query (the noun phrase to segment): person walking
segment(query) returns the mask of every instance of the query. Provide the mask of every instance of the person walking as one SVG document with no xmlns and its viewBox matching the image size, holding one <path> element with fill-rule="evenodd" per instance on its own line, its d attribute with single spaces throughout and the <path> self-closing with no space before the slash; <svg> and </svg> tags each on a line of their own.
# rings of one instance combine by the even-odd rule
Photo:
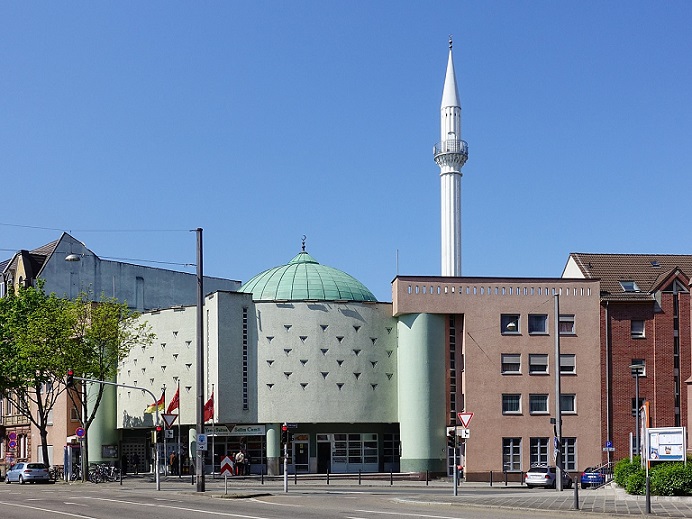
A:
<svg viewBox="0 0 692 519">
<path fill-rule="evenodd" d="M 139 472 L 139 465 L 140 461 L 139 456 L 137 453 L 133 453 L 132 458 L 133 471 L 136 476 Z"/>
</svg>

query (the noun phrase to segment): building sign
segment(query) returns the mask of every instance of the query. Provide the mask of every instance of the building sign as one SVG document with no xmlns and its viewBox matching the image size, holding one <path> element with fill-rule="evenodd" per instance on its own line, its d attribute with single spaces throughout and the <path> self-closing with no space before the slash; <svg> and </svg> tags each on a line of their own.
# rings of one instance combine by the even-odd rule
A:
<svg viewBox="0 0 692 519">
<path fill-rule="evenodd" d="M 669 427 L 667 428 L 650 428 L 646 429 L 646 437 L 647 461 L 685 461 L 685 454 L 686 450 L 685 439 L 685 427 Z"/>
<path fill-rule="evenodd" d="M 265 435 L 266 429 L 265 425 L 237 425 L 230 429 L 224 425 L 212 425 L 214 426 L 207 425 L 205 428 L 205 434 L 212 436 L 261 436 Z"/>
</svg>

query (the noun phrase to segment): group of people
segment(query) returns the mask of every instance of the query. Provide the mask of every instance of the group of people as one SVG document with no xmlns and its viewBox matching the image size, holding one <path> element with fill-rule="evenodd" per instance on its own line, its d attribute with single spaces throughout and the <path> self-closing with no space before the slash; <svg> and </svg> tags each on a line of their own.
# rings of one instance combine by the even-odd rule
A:
<svg viewBox="0 0 692 519">
<path fill-rule="evenodd" d="M 245 450 L 241 450 L 236 453 L 231 452 L 228 455 L 229 460 L 230 458 L 232 475 L 241 476 L 250 475 L 250 458 Z"/>
</svg>

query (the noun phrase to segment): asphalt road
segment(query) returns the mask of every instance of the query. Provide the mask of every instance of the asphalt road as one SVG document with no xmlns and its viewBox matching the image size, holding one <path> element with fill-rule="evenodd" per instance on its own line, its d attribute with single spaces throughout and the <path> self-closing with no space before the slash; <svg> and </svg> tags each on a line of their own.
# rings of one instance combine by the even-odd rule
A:
<svg viewBox="0 0 692 519">
<path fill-rule="evenodd" d="M 36 519 L 59 518 L 100 519 L 189 519 L 193 517 L 259 519 L 374 519 L 397 518 L 458 519 L 553 518 L 559 516 L 566 519 L 598 512 L 598 517 L 621 517 L 625 515 L 642 515 L 643 500 L 620 498 L 608 489 L 580 491 L 581 510 L 573 510 L 573 492 L 511 487 L 463 484 L 455 497 L 450 483 L 440 482 L 428 486 L 423 483 L 358 485 L 353 483 L 326 484 L 290 483 L 285 493 L 281 481 L 262 485 L 255 481 L 230 480 L 227 486 L 220 480 L 208 482 L 204 493 L 198 493 L 189 480 L 163 480 L 159 492 L 149 478 L 127 479 L 122 486 L 117 483 L 85 484 L 81 483 L 41 485 L 0 485 L 0 518 L 5 519 Z M 656 501 L 652 507 L 655 517 L 692 517 L 692 497 L 674 501 Z"/>
</svg>

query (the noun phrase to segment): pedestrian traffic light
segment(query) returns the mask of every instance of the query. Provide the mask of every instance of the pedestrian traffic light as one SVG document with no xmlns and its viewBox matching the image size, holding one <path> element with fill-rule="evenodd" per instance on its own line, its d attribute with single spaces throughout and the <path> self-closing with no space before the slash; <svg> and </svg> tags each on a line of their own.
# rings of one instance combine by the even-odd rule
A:
<svg viewBox="0 0 692 519">
<path fill-rule="evenodd" d="M 74 374 L 73 370 L 68 370 L 66 380 L 66 387 L 70 388 L 74 387 Z"/>
<path fill-rule="evenodd" d="M 155 439 L 156 443 L 162 443 L 163 441 L 163 428 L 161 425 L 157 425 L 156 428 L 155 435 Z"/>
<path fill-rule="evenodd" d="M 288 442 L 288 428 L 287 424 L 284 423 L 282 426 L 282 442 L 283 444 L 287 444 Z"/>
</svg>

